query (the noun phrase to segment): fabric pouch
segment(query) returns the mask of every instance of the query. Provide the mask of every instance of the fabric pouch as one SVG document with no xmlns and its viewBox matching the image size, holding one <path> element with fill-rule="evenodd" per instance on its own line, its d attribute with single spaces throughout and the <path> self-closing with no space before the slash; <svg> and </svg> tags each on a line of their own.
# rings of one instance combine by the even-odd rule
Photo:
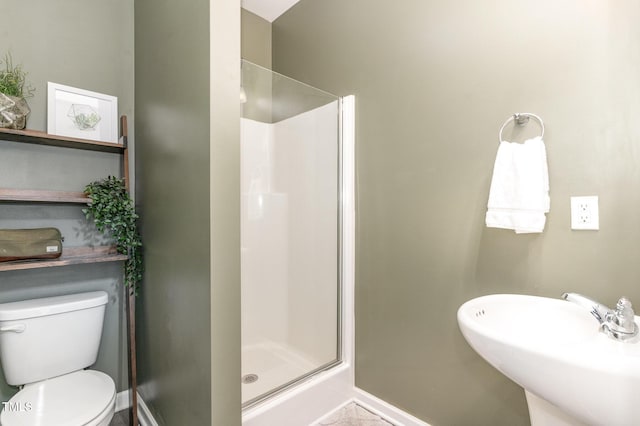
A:
<svg viewBox="0 0 640 426">
<path fill-rule="evenodd" d="M 0 229 L 0 262 L 16 260 L 41 259 L 52 259 L 60 257 L 62 253 L 62 244 L 63 238 L 58 228 L 38 228 L 36 229 Z"/>
</svg>

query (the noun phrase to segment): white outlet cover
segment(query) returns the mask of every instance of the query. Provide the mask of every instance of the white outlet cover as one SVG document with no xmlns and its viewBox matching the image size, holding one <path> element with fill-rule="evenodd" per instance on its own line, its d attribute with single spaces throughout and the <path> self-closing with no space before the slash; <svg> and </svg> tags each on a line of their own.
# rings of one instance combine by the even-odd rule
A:
<svg viewBox="0 0 640 426">
<path fill-rule="evenodd" d="M 578 196 L 576 197 L 571 197 L 571 229 L 576 230 L 599 230 L 599 219 L 598 196 Z"/>
</svg>

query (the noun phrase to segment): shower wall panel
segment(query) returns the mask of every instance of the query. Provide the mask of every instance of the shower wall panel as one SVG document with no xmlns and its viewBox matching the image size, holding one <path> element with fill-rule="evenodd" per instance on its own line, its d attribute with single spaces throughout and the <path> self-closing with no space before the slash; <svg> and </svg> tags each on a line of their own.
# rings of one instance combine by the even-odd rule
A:
<svg viewBox="0 0 640 426">
<path fill-rule="evenodd" d="M 241 230 L 242 322 L 242 347 L 276 342 L 281 345 L 287 343 L 288 303 L 288 259 L 287 194 L 274 192 L 272 188 L 273 125 L 242 118 L 241 123 Z"/>
<path fill-rule="evenodd" d="M 264 386 L 266 381 L 275 388 L 337 360 L 338 320 L 338 118 L 339 109 L 337 100 L 314 109 L 274 123 L 267 123 L 247 118 L 241 119 L 242 314 L 243 374 L 257 374 L 256 382 L 243 385 L 243 402 L 271 389 L 255 392 L 256 386 Z M 275 371 L 283 371 L 281 380 L 274 379 Z M 256 111 L 250 104 L 246 111 Z M 258 102 L 269 103 L 262 97 Z"/>
<path fill-rule="evenodd" d="M 337 264 L 338 208 L 337 203 L 338 173 L 338 147 L 336 142 L 338 106 L 337 101 L 274 124 L 274 134 L 277 144 L 274 153 L 274 184 L 277 189 L 288 194 L 290 217 L 289 225 L 290 243 L 288 256 L 290 260 L 289 277 L 289 342 L 297 348 L 312 357 L 319 366 L 336 358 L 337 324 Z"/>
</svg>

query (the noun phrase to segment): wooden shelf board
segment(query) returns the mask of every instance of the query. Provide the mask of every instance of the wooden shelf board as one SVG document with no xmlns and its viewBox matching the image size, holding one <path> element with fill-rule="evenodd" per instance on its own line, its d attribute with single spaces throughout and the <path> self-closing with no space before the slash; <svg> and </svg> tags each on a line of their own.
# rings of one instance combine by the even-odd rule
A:
<svg viewBox="0 0 640 426">
<path fill-rule="evenodd" d="M 70 265 L 87 264 L 121 261 L 126 260 L 128 256 L 117 253 L 115 247 L 111 246 L 100 246 L 98 247 L 64 247 L 62 256 L 58 259 L 46 260 L 13 261 L 0 263 L 0 272 L 4 271 L 34 269 L 66 266 Z"/>
<path fill-rule="evenodd" d="M 31 130 L 16 130 L 0 128 L 0 140 L 62 147 L 104 152 L 121 153 L 125 148 L 125 144 L 89 140 L 48 134 L 44 132 Z"/>
<path fill-rule="evenodd" d="M 63 203 L 87 204 L 90 200 L 83 192 L 60 191 L 34 190 L 0 188 L 0 201 L 23 202 Z"/>
</svg>

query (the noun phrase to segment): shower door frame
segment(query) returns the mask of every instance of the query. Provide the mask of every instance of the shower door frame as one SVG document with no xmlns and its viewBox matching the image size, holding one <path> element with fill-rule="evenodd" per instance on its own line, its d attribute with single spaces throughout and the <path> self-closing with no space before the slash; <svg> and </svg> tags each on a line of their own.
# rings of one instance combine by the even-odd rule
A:
<svg viewBox="0 0 640 426">
<path fill-rule="evenodd" d="M 301 411 L 301 415 L 316 417 L 351 397 L 354 387 L 354 295 L 355 269 L 355 96 L 338 97 L 338 216 L 337 225 L 338 263 L 337 289 L 338 294 L 336 310 L 337 320 L 337 336 L 336 359 L 295 379 L 243 404 L 243 425 L 268 424 L 277 420 L 264 420 L 282 417 L 292 422 L 292 408 L 296 407 L 296 412 L 300 410 L 301 404 L 307 406 L 307 412 Z"/>
</svg>

